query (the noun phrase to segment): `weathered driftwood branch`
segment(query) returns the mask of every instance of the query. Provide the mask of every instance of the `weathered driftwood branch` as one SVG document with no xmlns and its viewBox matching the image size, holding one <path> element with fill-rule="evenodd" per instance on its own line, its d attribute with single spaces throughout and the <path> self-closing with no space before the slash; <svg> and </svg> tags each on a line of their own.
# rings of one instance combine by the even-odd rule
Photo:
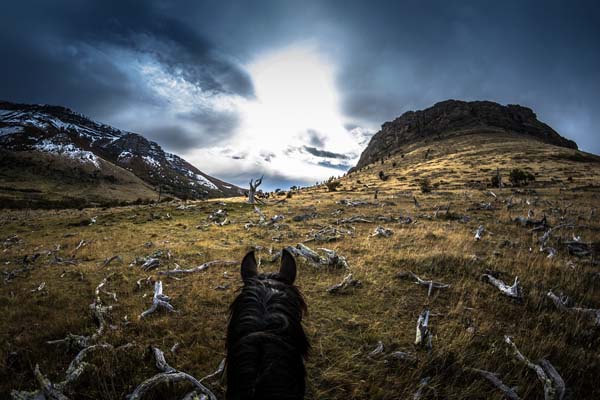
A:
<svg viewBox="0 0 600 400">
<path fill-rule="evenodd" d="M 347 218 L 346 218 L 336 221 L 336 224 L 343 224 L 362 223 L 371 223 L 375 222 L 371 219 L 361 216 L 355 216 Z"/>
<path fill-rule="evenodd" d="M 391 229 L 385 228 L 381 226 L 377 226 L 374 231 L 370 236 L 373 237 L 389 237 L 393 235 L 393 231 Z"/>
<path fill-rule="evenodd" d="M 600 326 L 600 309 L 595 309 L 576 307 L 568 307 L 569 298 L 565 296 L 560 297 L 555 294 L 551 291 L 546 294 L 553 302 L 558 309 L 564 312 L 575 313 L 581 314 L 590 319 L 593 320 L 596 326 Z"/>
<path fill-rule="evenodd" d="M 498 374 L 489 371 L 473 368 L 468 369 L 479 374 L 490 382 L 497 388 L 501 391 L 506 399 L 513 400 L 521 400 L 514 388 L 511 388 L 506 385 L 498 378 Z"/>
<path fill-rule="evenodd" d="M 517 216 L 513 221 L 519 224 L 524 227 L 531 227 L 533 231 L 543 230 L 548 228 L 547 217 L 544 215 L 542 219 L 538 220 L 533 220 L 528 214 L 528 217 Z"/>
<path fill-rule="evenodd" d="M 523 363 L 528 367 L 536 372 L 539 380 L 543 383 L 545 400 L 563 400 L 565 393 L 565 385 L 563 379 L 549 361 L 544 359 L 540 360 L 539 364 L 535 364 L 528 359 L 518 350 L 511 337 L 505 335 L 505 341 L 513 351 L 516 359 Z"/>
<path fill-rule="evenodd" d="M 262 211 L 256 206 L 254 206 L 254 210 L 259 216 L 259 224 L 263 224 L 266 220 L 266 217 Z"/>
<path fill-rule="evenodd" d="M 452 285 L 431 281 L 433 280 L 425 280 L 421 278 L 409 270 L 408 272 L 402 272 L 397 275 L 399 279 L 410 279 L 410 278 L 414 279 L 416 284 L 424 286 L 428 288 L 428 296 L 430 296 L 432 292 L 432 289 L 441 289 L 448 288 Z"/>
<path fill-rule="evenodd" d="M 102 289 L 106 284 L 109 278 L 115 274 L 111 273 L 100 282 L 95 289 L 95 296 L 93 301 L 89 306 L 90 309 L 98 326 L 97 330 L 90 336 L 86 336 L 69 334 L 63 339 L 47 341 L 48 344 L 65 344 L 70 348 L 84 349 L 97 342 L 97 341 L 103 334 L 106 328 L 106 319 L 109 311 L 112 310 L 112 306 L 108 306 L 104 305 L 100 296 Z M 109 293 L 116 301 L 116 294 L 114 293 L 106 292 Z"/>
<path fill-rule="evenodd" d="M 82 361 L 88 353 L 101 349 L 113 349 L 113 346 L 109 344 L 97 344 L 85 348 L 79 352 L 71 362 L 66 372 L 65 380 L 59 383 L 54 384 L 45 376 L 41 372 L 37 363 L 33 374 L 41 389 L 33 392 L 17 391 L 11 391 L 11 397 L 15 400 L 41 400 L 45 399 L 62 400 L 68 400 L 68 398 L 64 393 L 81 375 L 90 364 Z"/>
<path fill-rule="evenodd" d="M 384 356 L 384 362 L 399 361 L 411 363 L 416 363 L 417 359 L 416 355 L 408 352 L 400 351 L 393 351 L 395 352 L 391 352 Z"/>
<path fill-rule="evenodd" d="M 157 258 L 149 258 L 142 264 L 141 268 L 145 271 L 149 271 L 156 268 L 160 266 L 160 260 Z"/>
<path fill-rule="evenodd" d="M 304 241 L 305 243 L 311 241 L 330 242 L 338 240 L 342 238 L 346 235 L 352 235 L 353 232 L 349 230 L 344 230 L 338 229 L 334 227 L 325 227 L 316 232 L 311 233 L 312 237 Z"/>
<path fill-rule="evenodd" d="M 413 400 L 419 400 L 422 398 L 424 390 L 426 389 L 431 379 L 430 377 L 426 377 L 422 379 L 421 378 L 418 389 L 414 394 L 413 396 Z"/>
<path fill-rule="evenodd" d="M 383 354 L 384 350 L 384 346 L 382 341 L 378 341 L 376 348 L 370 352 L 369 352 L 367 356 L 370 358 L 373 358 Z"/>
<path fill-rule="evenodd" d="M 162 293 L 163 289 L 162 285 L 162 281 L 156 281 L 155 284 L 153 299 L 153 303 L 151 307 L 147 310 L 140 314 L 139 318 L 143 318 L 149 315 L 155 311 L 160 307 L 165 309 L 168 311 L 175 311 L 174 307 L 169 303 L 170 298 Z"/>
<path fill-rule="evenodd" d="M 296 245 L 296 250 L 294 253 L 297 255 L 301 256 L 314 263 L 318 264 L 321 262 L 321 258 L 319 254 L 314 251 L 307 246 L 301 243 L 300 243 Z"/>
<path fill-rule="evenodd" d="M 174 383 L 183 381 L 187 381 L 191 383 L 195 386 L 197 391 L 207 396 L 211 400 L 217 400 L 217 397 L 205 386 L 193 376 L 181 371 L 179 371 L 169 365 L 164 358 L 164 353 L 159 349 L 153 346 L 152 350 L 155 357 L 157 367 L 161 372 L 146 380 L 139 385 L 137 387 L 131 394 L 127 396 L 127 400 L 138 400 L 143 398 L 145 394 L 157 386 L 164 383 Z"/>
<path fill-rule="evenodd" d="M 117 260 L 121 263 L 123 262 L 123 260 L 120 255 L 115 255 L 111 257 L 106 259 L 105 259 L 102 265 L 102 269 L 103 268 L 107 266 L 114 261 Z"/>
<path fill-rule="evenodd" d="M 350 268 L 345 257 L 338 255 L 336 251 L 325 248 L 319 248 L 317 249 L 325 253 L 325 257 L 321 257 L 320 263 L 325 265 L 334 267 L 338 267 L 346 269 Z"/>
<path fill-rule="evenodd" d="M 522 289 L 520 285 L 517 277 L 515 277 L 515 280 L 512 286 L 508 286 L 506 283 L 500 280 L 489 274 L 483 274 L 481 278 L 486 278 L 490 284 L 491 284 L 501 291 L 506 296 L 517 299 L 522 300 Z"/>
<path fill-rule="evenodd" d="M 353 279 L 352 274 L 353 273 L 349 273 L 340 283 L 333 285 L 326 289 L 329 294 L 340 293 L 352 287 L 359 287 L 363 284 L 359 280 Z"/>
<path fill-rule="evenodd" d="M 429 310 L 424 310 L 419 316 L 417 321 L 416 330 L 415 345 L 421 347 L 428 349 L 432 349 L 432 340 L 431 333 L 429 329 L 429 318 L 430 314 Z"/>
<path fill-rule="evenodd" d="M 411 353 L 400 351 L 395 351 L 385 354 L 384 350 L 384 346 L 382 341 L 378 341 L 377 345 L 375 349 L 368 353 L 367 357 L 371 359 L 383 358 L 384 363 L 388 363 L 394 361 L 400 361 L 413 363 L 417 360 L 415 355 Z"/>
<path fill-rule="evenodd" d="M 379 203 L 360 200 L 354 201 L 347 199 L 343 199 L 339 201 L 338 200 L 337 204 L 344 205 L 351 207 L 361 206 L 366 205 L 376 205 Z"/>
<path fill-rule="evenodd" d="M 203 271 L 215 265 L 221 265 L 225 266 L 237 264 L 237 262 L 233 261 L 214 260 L 205 263 L 193 268 L 187 269 L 181 269 L 177 268 L 172 270 L 162 271 L 157 272 L 160 275 L 165 275 L 169 276 L 189 274 Z"/>
<path fill-rule="evenodd" d="M 549 229 L 539 238 L 540 246 L 540 251 L 544 251 L 542 249 L 546 247 L 546 242 L 551 238 L 552 234 L 561 229 L 566 228 L 574 228 L 577 226 L 576 225 L 569 223 L 564 223 L 566 224 L 561 224 L 556 226 Z"/>
<path fill-rule="evenodd" d="M 567 247 L 569 254 L 579 257 L 583 257 L 588 256 L 593 254 L 592 246 L 588 243 L 582 242 L 579 237 L 573 240 L 569 241 L 565 241 L 564 243 Z"/>
<path fill-rule="evenodd" d="M 62 389 L 55 386 L 46 376 L 42 374 L 39 368 L 39 364 L 36 365 L 34 372 L 35 377 L 46 399 L 53 400 L 69 400 L 69 398 L 62 393 Z"/>
<path fill-rule="evenodd" d="M 481 240 L 483 233 L 485 230 L 484 226 L 482 225 L 480 225 L 476 231 L 474 238 L 477 241 Z"/>
<path fill-rule="evenodd" d="M 214 377 L 222 375 L 225 369 L 226 362 L 226 358 L 223 358 L 215 371 L 207 375 L 199 380 L 201 382 L 214 378 Z"/>
</svg>

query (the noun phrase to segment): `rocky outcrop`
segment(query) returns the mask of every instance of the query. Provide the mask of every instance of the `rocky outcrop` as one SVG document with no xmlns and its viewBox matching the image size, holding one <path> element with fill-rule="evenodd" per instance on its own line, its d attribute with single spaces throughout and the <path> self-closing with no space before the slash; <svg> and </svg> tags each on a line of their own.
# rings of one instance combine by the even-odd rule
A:
<svg viewBox="0 0 600 400">
<path fill-rule="evenodd" d="M 425 140 L 441 140 L 447 137 L 459 134 L 508 132 L 530 136 L 545 143 L 568 148 L 577 149 L 576 143 L 561 136 L 549 126 L 539 121 L 536 115 L 531 109 L 518 105 L 503 105 L 488 101 L 476 101 L 470 102 L 454 100 L 446 100 L 424 110 L 407 112 L 393 121 L 384 123 L 380 131 L 373 136 L 369 144 L 362 154 L 355 168 L 359 169 L 389 155 L 403 151 L 402 149 L 411 144 Z"/>
</svg>

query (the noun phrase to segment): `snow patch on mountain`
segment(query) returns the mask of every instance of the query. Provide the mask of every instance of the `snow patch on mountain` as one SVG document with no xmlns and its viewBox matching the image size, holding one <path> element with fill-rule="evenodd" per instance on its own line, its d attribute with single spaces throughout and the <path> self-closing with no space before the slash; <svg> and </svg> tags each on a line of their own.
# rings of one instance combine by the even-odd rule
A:
<svg viewBox="0 0 600 400">
<path fill-rule="evenodd" d="M 57 144 L 47 139 L 45 139 L 35 144 L 33 147 L 40 151 L 61 155 L 83 163 L 92 163 L 95 167 L 100 168 L 100 158 L 95 155 L 94 153 L 80 149 L 71 144 Z"/>
<path fill-rule="evenodd" d="M 212 183 L 212 182 L 202 175 L 198 174 L 195 174 L 194 178 L 200 185 L 213 189 L 218 189 L 216 185 Z"/>
</svg>

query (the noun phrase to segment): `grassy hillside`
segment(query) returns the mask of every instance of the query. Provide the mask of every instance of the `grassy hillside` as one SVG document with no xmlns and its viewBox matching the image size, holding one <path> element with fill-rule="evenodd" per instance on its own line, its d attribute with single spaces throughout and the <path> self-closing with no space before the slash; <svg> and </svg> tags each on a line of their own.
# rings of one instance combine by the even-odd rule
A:
<svg viewBox="0 0 600 400">
<path fill-rule="evenodd" d="M 121 202 L 132 202 L 138 199 L 149 200 L 157 200 L 158 194 L 152 187 L 130 172 L 118 166 L 102 161 L 102 169 L 95 168 L 93 164 L 85 164 L 70 160 L 54 154 L 34 151 L 20 152 L 12 152 L 0 149 L 0 206 L 20 208 L 28 207 L 57 208 L 88 206 L 92 204 L 117 204 Z"/>
<path fill-rule="evenodd" d="M 0 258 L 5 280 L 0 287 L 0 397 L 7 397 L 12 389 L 35 390 L 33 373 L 36 363 L 52 382 L 59 382 L 77 351 L 45 342 L 63 338 L 68 334 L 91 335 L 97 326 L 89 312 L 96 286 L 107 276 L 107 283 L 99 293 L 102 303 L 112 305 L 109 326 L 98 341 L 115 347 L 91 353 L 85 360 L 91 364 L 70 391 L 71 398 L 123 398 L 145 379 L 157 373 L 148 345 L 162 348 L 170 365 L 200 378 L 214 371 L 225 354 L 224 343 L 228 308 L 241 284 L 239 265 L 214 267 L 174 279 L 157 273 L 166 269 L 194 267 L 211 260 L 240 261 L 248 249 L 258 246 L 263 271 L 276 270 L 268 251 L 303 242 L 312 249 L 331 248 L 346 258 L 351 270 L 314 265 L 299 257 L 298 283 L 309 306 L 304 325 L 313 346 L 308 363 L 308 399 L 412 399 L 423 378 L 431 378 L 422 390 L 422 398 L 471 399 L 502 399 L 502 394 L 470 367 L 492 371 L 524 399 L 543 399 L 543 387 L 533 371 L 516 360 L 502 338 L 509 334 L 521 352 L 531 360 L 548 359 L 564 379 L 569 400 L 600 398 L 596 377 L 600 374 L 600 327 L 581 315 L 562 312 L 546 297 L 549 290 L 569 295 L 576 306 L 600 309 L 600 272 L 597 255 L 600 238 L 600 159 L 595 156 L 509 135 L 492 137 L 471 135 L 434 143 L 423 143 L 342 179 L 339 191 L 329 192 L 325 186 L 304 190 L 281 203 L 260 206 L 266 216 L 284 215 L 286 219 L 268 226 L 243 226 L 259 217 L 241 198 L 188 203 L 185 208 L 175 203 L 77 211 L 31 211 L 3 210 L 0 215 L 4 245 Z M 517 216 L 526 217 L 530 209 L 536 221 L 546 214 L 550 226 L 569 225 L 556 230 L 547 244 L 558 251 L 554 258 L 539 250 L 539 240 L 545 230 L 536 232 L 512 221 Z M 524 187 L 488 188 L 487 184 L 498 167 L 506 183 L 510 169 L 520 168 L 533 174 L 536 180 Z M 152 304 L 152 282 L 159 278 L 177 313 L 157 312 L 142 320 L 137 316 Z M 523 291 L 522 303 L 505 296 L 480 277 L 487 272 L 510 284 L 518 275 Z M 414 347 L 417 318 L 427 308 L 431 313 L 432 350 Z M 427 289 L 402 277 L 408 270 L 421 277 L 452 285 L 428 295 Z M 416 356 L 416 362 L 386 360 L 384 355 L 368 357 L 381 340 L 385 354 L 401 350 Z M 570 255 L 565 242 L 578 235 L 596 256 Z M 342 280 L 349 272 L 363 284 L 336 295 L 325 290 Z M 155 398 L 181 398 L 191 387 L 184 385 L 154 391 Z M 129 266 L 137 258 L 160 255 L 161 266 L 147 273 L 139 263 Z M 330 242 L 313 240 L 318 230 L 336 228 L 339 238 Z M 221 398 L 224 392 L 224 380 L 210 379 L 205 382 Z M 215 224 L 210 216 L 219 209 L 227 211 L 227 225 Z M 370 236 L 378 225 L 394 231 L 388 239 Z M 41 254 L 22 271 L 24 255 Z M 423 178 L 428 178 L 432 192 L 421 193 Z M 484 225 L 482 240 L 474 240 L 475 230 Z M 104 266 L 104 260 L 116 255 L 123 259 Z M 371 222 L 343 222 L 355 216 Z M 355 207 L 342 200 L 367 202 Z M 309 218 L 298 222 L 292 217 L 309 214 Z"/>
</svg>

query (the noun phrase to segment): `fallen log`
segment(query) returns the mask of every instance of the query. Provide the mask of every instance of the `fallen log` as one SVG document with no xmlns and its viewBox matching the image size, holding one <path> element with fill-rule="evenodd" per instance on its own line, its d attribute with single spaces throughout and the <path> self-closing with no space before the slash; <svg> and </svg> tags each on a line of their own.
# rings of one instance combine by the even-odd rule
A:
<svg viewBox="0 0 600 400">
<path fill-rule="evenodd" d="M 494 373 L 484 370 L 473 368 L 469 368 L 469 370 L 477 373 L 482 376 L 486 379 L 502 392 L 505 398 L 511 400 L 521 400 L 514 388 L 511 388 L 507 386 L 498 378 L 498 374 Z"/>
<path fill-rule="evenodd" d="M 169 303 L 170 298 L 162 293 L 163 288 L 162 285 L 162 281 L 157 281 L 155 284 L 153 299 L 153 303 L 151 307 L 147 310 L 141 313 L 139 317 L 140 319 L 145 317 L 149 315 L 155 311 L 160 307 L 165 309 L 168 311 L 175 311 L 174 307 Z"/>
<path fill-rule="evenodd" d="M 441 289 L 448 288 L 452 285 L 431 281 L 433 280 L 425 280 L 421 278 L 409 270 L 408 272 L 402 272 L 397 275 L 398 278 L 403 279 L 411 278 L 414 279 L 416 284 L 428 287 L 428 298 L 431 294 L 433 289 Z"/>
<path fill-rule="evenodd" d="M 535 364 L 528 359 L 518 350 L 511 337 L 505 336 L 505 341 L 513 351 L 516 359 L 524 364 L 535 372 L 538 378 L 544 386 L 544 396 L 545 400 L 563 400 L 565 393 L 565 385 L 563 380 L 551 363 L 544 359 L 540 360 L 539 364 Z"/>
<path fill-rule="evenodd" d="M 370 236 L 373 237 L 389 237 L 393 235 L 393 231 L 391 229 L 385 228 L 381 226 L 377 226 L 374 231 Z"/>
<path fill-rule="evenodd" d="M 480 225 L 476 231 L 474 238 L 477 241 L 481 240 L 483 232 L 485 231 L 485 229 L 483 225 Z"/>
<path fill-rule="evenodd" d="M 353 288 L 362 286 L 362 283 L 352 277 L 352 273 L 349 273 L 340 283 L 333 285 L 326 289 L 327 293 L 333 294 L 342 292 L 352 287 Z"/>
<path fill-rule="evenodd" d="M 600 326 L 600 309 L 595 309 L 576 307 L 569 307 L 568 304 L 570 299 L 566 296 L 558 296 L 551 291 L 546 294 L 552 301 L 559 310 L 570 313 L 581 314 L 590 319 L 593 320 L 596 326 Z"/>
<path fill-rule="evenodd" d="M 483 274 L 482 277 L 487 279 L 489 283 L 493 285 L 505 295 L 509 297 L 517 299 L 522 300 L 522 290 L 518 281 L 518 277 L 515 277 L 515 280 L 512 286 L 508 286 L 504 281 L 500 280 L 489 274 Z"/>
<path fill-rule="evenodd" d="M 129 400 L 138 400 L 143 398 L 145 394 L 157 386 L 164 383 L 174 383 L 183 381 L 187 381 L 191 383 L 195 386 L 197 391 L 208 397 L 211 400 L 217 400 L 217 397 L 205 386 L 193 376 L 181 371 L 179 371 L 169 365 L 164 358 L 164 353 L 159 349 L 155 347 L 151 347 L 156 361 L 156 366 L 161 372 L 146 380 L 136 387 L 134 391 L 126 397 Z"/>
<path fill-rule="evenodd" d="M 221 265 L 225 266 L 237 264 L 237 262 L 233 261 L 214 260 L 205 263 L 193 268 L 187 269 L 181 269 L 177 268 L 172 270 L 162 271 L 157 272 L 160 275 L 165 275 L 169 276 L 189 274 L 203 271 L 215 265 Z"/>
<path fill-rule="evenodd" d="M 429 350 L 432 348 L 432 340 L 431 333 L 429 329 L 429 318 L 430 314 L 429 310 L 424 310 L 419 316 L 417 322 L 416 330 L 415 345 L 419 347 L 423 347 Z"/>
</svg>

